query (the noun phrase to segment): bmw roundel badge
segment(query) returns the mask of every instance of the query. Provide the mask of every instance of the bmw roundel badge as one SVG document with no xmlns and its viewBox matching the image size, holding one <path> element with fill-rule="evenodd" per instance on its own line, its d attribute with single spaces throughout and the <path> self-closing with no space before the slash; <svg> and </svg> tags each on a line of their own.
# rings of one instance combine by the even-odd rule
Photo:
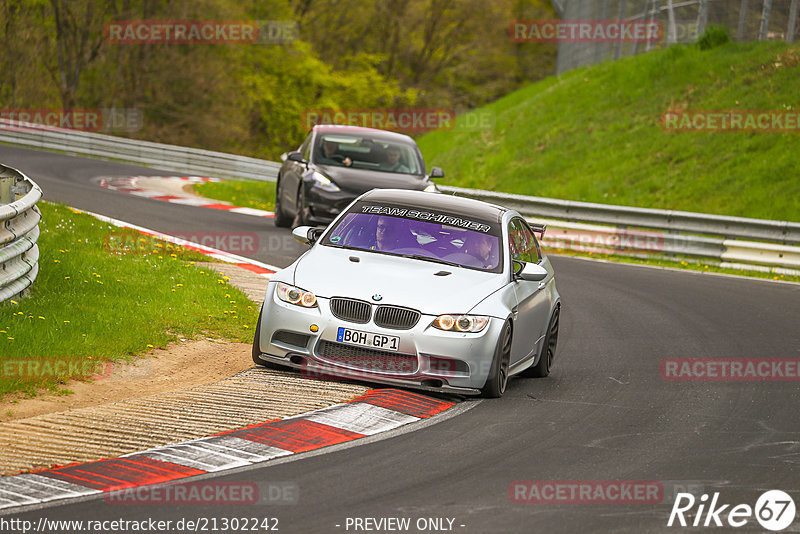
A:
<svg viewBox="0 0 800 534">
<path fill-rule="evenodd" d="M 379 294 L 374 294 L 372 297 L 373 300 L 376 301 L 381 301 L 383 297 Z"/>
</svg>

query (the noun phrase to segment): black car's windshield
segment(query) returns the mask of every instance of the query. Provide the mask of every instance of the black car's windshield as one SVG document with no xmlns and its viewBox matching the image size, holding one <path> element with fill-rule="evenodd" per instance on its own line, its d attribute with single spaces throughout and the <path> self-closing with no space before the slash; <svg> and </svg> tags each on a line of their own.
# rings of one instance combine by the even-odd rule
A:
<svg viewBox="0 0 800 534">
<path fill-rule="evenodd" d="M 474 221 L 467 218 L 429 212 L 423 209 L 397 208 L 387 209 L 383 207 L 360 205 L 343 217 L 326 235 L 322 242 L 323 245 L 357 249 L 379 253 L 406 257 L 454 266 L 502 273 L 502 251 L 499 227 L 479 221 Z"/>
<path fill-rule="evenodd" d="M 313 154 L 313 161 L 317 164 L 365 169 L 384 172 L 420 175 L 424 174 L 424 167 L 416 145 L 412 142 L 401 138 L 388 140 L 376 137 L 371 134 L 354 134 L 338 133 L 322 133 L 316 138 Z"/>
</svg>

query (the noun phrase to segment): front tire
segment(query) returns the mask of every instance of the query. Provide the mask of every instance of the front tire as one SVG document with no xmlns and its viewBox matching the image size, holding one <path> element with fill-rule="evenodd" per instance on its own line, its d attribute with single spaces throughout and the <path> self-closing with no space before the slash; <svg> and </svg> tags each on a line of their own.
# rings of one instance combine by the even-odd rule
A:
<svg viewBox="0 0 800 534">
<path fill-rule="evenodd" d="M 511 323 L 507 321 L 499 337 L 492 364 L 491 370 L 484 386 L 481 390 L 482 396 L 489 398 L 497 398 L 502 397 L 506 389 L 509 377 L 508 373 L 509 369 L 512 335 Z"/>
<path fill-rule="evenodd" d="M 280 175 L 276 184 L 275 213 L 274 222 L 276 227 L 282 227 L 286 228 L 290 227 L 292 222 L 292 218 L 286 215 L 281 204 Z"/>
<path fill-rule="evenodd" d="M 557 345 L 559 326 L 560 306 L 557 306 L 548 325 L 548 330 L 544 342 L 543 351 L 538 363 L 521 374 L 525 376 L 540 378 L 547 377 L 550 373 L 555 355 Z"/>
<path fill-rule="evenodd" d="M 294 228 L 307 225 L 308 223 L 307 208 L 305 204 L 305 188 L 303 184 L 301 184 L 296 198 L 296 214 L 292 226 Z"/>
</svg>

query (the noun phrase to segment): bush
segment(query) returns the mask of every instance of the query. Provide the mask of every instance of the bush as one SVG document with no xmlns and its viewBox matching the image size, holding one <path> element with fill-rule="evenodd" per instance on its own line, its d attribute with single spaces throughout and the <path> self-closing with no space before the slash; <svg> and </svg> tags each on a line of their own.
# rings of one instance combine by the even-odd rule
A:
<svg viewBox="0 0 800 534">
<path fill-rule="evenodd" d="M 729 31 L 727 27 L 719 25 L 710 25 L 705 31 L 702 36 L 699 37 L 697 44 L 701 50 L 708 50 L 723 45 L 731 40 Z"/>
</svg>

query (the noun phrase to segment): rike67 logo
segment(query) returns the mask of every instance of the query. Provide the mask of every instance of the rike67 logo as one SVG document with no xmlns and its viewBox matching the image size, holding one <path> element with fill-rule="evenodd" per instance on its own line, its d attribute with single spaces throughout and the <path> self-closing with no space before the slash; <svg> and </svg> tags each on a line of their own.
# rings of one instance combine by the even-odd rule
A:
<svg viewBox="0 0 800 534">
<path fill-rule="evenodd" d="M 740 504 L 733 506 L 729 504 L 723 504 L 719 501 L 720 493 L 715 491 L 709 503 L 709 494 L 703 494 L 698 500 L 691 493 L 678 493 L 674 502 L 667 526 L 721 527 L 726 525 L 730 527 L 737 528 L 747 525 L 753 518 L 765 529 L 776 532 L 786 529 L 794 522 L 796 511 L 795 503 L 790 495 L 780 490 L 768 490 L 760 496 L 753 507 L 747 504 Z M 689 523 L 693 514 L 694 520 Z"/>
</svg>

